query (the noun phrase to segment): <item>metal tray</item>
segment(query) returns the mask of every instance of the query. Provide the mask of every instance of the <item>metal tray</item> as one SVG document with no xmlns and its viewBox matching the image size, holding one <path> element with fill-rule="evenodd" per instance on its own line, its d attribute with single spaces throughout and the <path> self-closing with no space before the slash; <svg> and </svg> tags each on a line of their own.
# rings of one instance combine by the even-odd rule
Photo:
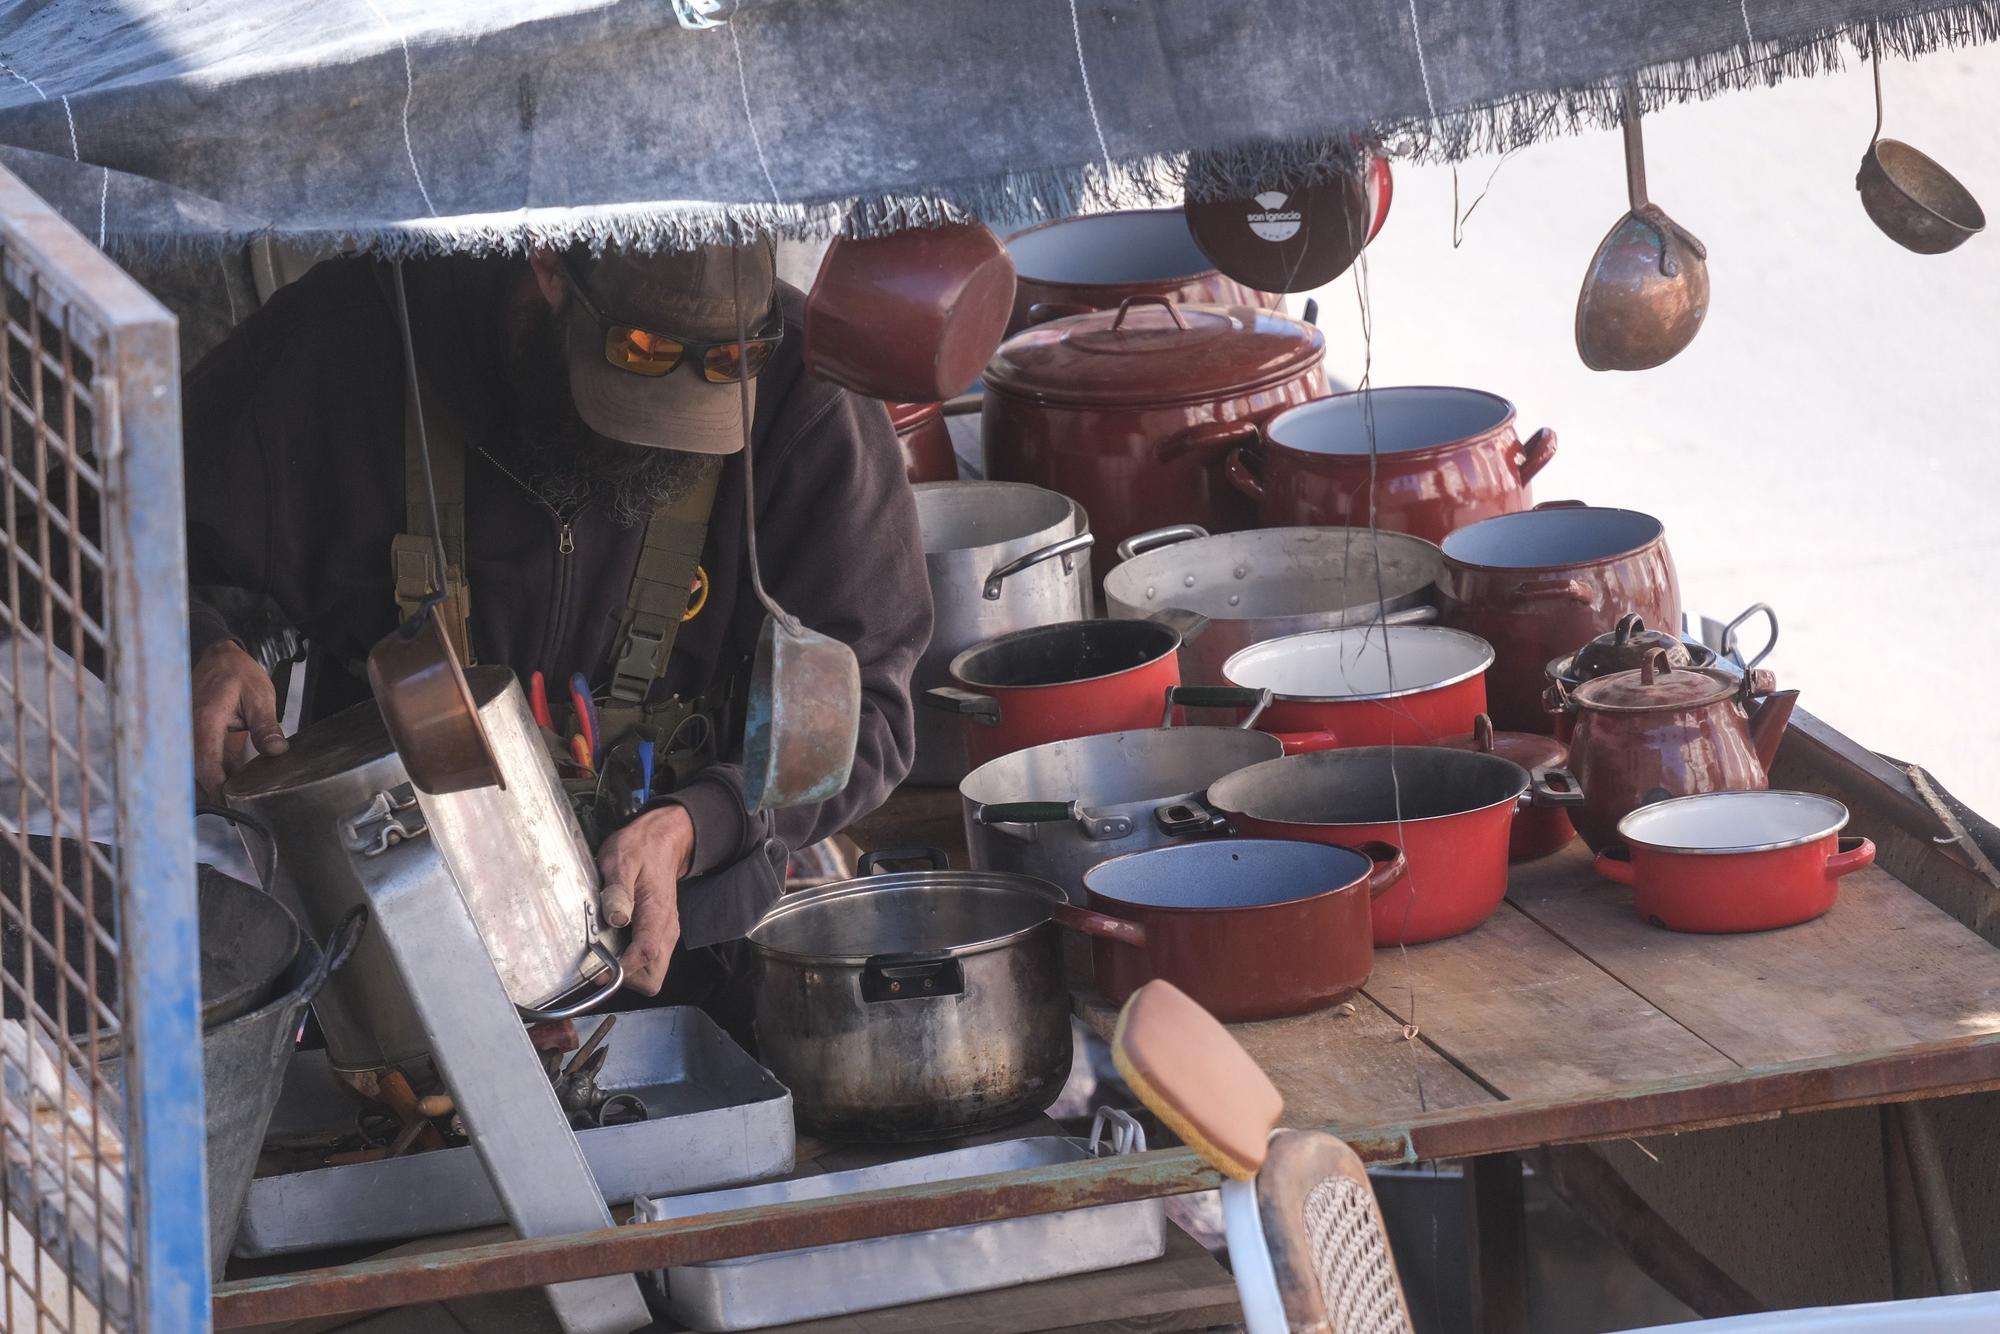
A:
<svg viewBox="0 0 2000 1334">
<path fill-rule="evenodd" d="M 748 1330 L 982 1291 L 1152 1260 L 1164 1253 L 1165 1203 L 1154 1199 L 678 1267 L 652 1274 L 656 1297 L 674 1320 L 701 1332 Z M 957 1179 L 1081 1160 L 1105 1152 L 1143 1152 L 1143 1130 L 1121 1111 L 1101 1110 L 1089 1144 L 1055 1136 L 1015 1139 L 851 1171 L 677 1198 L 636 1200 L 633 1222 L 655 1221 Z"/>
<path fill-rule="evenodd" d="M 698 1009 L 675 1007 L 621 1013 L 598 1084 L 607 1091 L 638 1093 L 649 1106 L 647 1121 L 579 1131 L 576 1139 L 608 1203 L 655 1194 L 696 1190 L 783 1175 L 794 1167 L 795 1142 L 791 1093 Z M 473 1147 L 460 1146 L 398 1158 L 262 1177 L 253 1182 L 234 1251 L 240 1257 L 270 1256 L 339 1245 L 397 1240 L 504 1223 L 506 1216 Z M 267 1139 L 271 1142 L 311 1141 L 351 1130 L 358 1101 L 317 1053 L 301 1053 L 292 1066 Z M 601 1018 L 577 1019 L 578 1034 L 588 1037 Z"/>
</svg>

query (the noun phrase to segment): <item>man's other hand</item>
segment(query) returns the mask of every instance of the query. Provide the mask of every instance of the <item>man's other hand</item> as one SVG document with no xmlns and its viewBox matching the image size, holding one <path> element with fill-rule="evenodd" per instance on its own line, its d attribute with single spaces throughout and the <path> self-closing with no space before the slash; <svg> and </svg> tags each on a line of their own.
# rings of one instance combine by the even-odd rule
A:
<svg viewBox="0 0 2000 1334">
<path fill-rule="evenodd" d="M 232 732 L 247 732 L 259 754 L 282 755 L 288 747 L 277 713 L 275 688 L 268 674 L 241 646 L 231 640 L 221 640 L 205 651 L 192 670 L 192 725 L 197 785 L 204 801 L 220 801 L 224 779 L 246 763 L 240 744 L 231 744 Z"/>
<path fill-rule="evenodd" d="M 614 927 L 631 926 L 631 941 L 622 957 L 626 986 L 647 995 L 657 995 L 663 984 L 671 956 L 680 935 L 677 894 L 679 879 L 689 871 L 694 845 L 694 830 L 685 808 L 670 804 L 643 813 L 605 840 L 598 855 L 603 884 L 602 909 L 606 921 Z"/>
</svg>

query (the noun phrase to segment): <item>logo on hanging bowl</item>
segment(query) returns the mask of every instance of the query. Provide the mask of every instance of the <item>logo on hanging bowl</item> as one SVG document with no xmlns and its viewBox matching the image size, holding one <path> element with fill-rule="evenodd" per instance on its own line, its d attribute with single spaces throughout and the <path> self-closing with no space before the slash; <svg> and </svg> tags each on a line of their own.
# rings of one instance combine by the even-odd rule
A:
<svg viewBox="0 0 2000 1334">
<path fill-rule="evenodd" d="M 1254 201 L 1259 207 L 1247 215 L 1247 220 L 1254 234 L 1265 241 L 1278 242 L 1289 240 L 1299 232 L 1302 220 L 1302 213 L 1294 208 L 1287 208 L 1288 195 L 1278 191 L 1266 191 L 1255 196 Z"/>
</svg>

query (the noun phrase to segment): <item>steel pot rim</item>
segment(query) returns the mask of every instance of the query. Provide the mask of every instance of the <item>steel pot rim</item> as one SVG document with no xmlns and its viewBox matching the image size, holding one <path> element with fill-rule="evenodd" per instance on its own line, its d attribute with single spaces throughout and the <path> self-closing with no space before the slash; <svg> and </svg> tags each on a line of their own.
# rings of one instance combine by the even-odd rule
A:
<svg viewBox="0 0 2000 1334">
<path fill-rule="evenodd" d="M 1503 575 L 1525 572 L 1595 569 L 1644 554 L 1665 543 L 1665 522 L 1645 512 L 1610 506 L 1565 506 L 1557 508 L 1523 510 L 1479 520 L 1455 530 L 1439 543 L 1448 567 L 1455 566 L 1462 570 Z M 1482 526 L 1490 524 L 1517 523 L 1527 516 L 1551 513 L 1583 513 L 1624 515 L 1649 521 L 1656 530 L 1644 541 L 1620 551 L 1587 559 L 1567 560 L 1539 564 L 1489 564 L 1454 555 L 1449 548 L 1453 539 Z"/>
<path fill-rule="evenodd" d="M 1270 734 L 1238 727 L 1195 725 L 1178 727 L 1134 729 L 1053 740 L 1003 754 L 976 766 L 961 779 L 957 789 L 962 800 L 981 806 L 1032 801 L 1077 801 L 1094 810 L 1113 810 L 1191 799 L 1206 789 L 1208 781 L 1187 790 L 1173 790 L 1173 784 L 1165 781 L 1155 786 L 1170 789 L 1117 800 L 1094 799 L 1076 783 L 1067 784 L 1064 791 L 1047 794 L 1039 791 L 995 798 L 973 795 L 974 780 L 985 774 L 987 783 L 998 784 L 1014 775 L 1002 775 L 1001 770 L 1026 768 L 1037 751 L 1046 755 L 1060 748 L 1081 751 L 1118 749 L 1132 738 L 1161 738 L 1160 744 L 1194 747 L 1206 744 L 1240 744 L 1261 749 L 1282 745 Z M 1166 741 L 1166 737 L 1188 737 L 1186 743 Z M 1235 770 L 1226 768 L 1214 776 L 1218 778 Z"/>
<path fill-rule="evenodd" d="M 1507 807 L 1517 807 L 1522 797 L 1533 786 L 1533 778 L 1523 766 L 1495 754 L 1433 746 L 1387 745 L 1343 748 L 1285 756 L 1237 771 L 1210 787 L 1211 802 L 1220 810 L 1267 824 L 1319 829 L 1357 829 L 1393 825 L 1399 828 L 1432 824 Z M 1514 771 L 1519 783 L 1511 795 L 1494 801 L 1433 815 L 1389 817 L 1371 820 L 1317 820 L 1280 818 L 1261 814 L 1216 792 L 1230 782 L 1265 766 L 1292 765 L 1295 772 L 1317 768 L 1354 766 L 1380 756 L 1435 751 L 1491 768 L 1498 764 Z"/>
<path fill-rule="evenodd" d="M 1038 527 L 979 543 L 932 547 L 927 539 L 923 542 L 926 560 L 991 550 L 1019 543 L 1035 542 L 1039 544 L 1060 540 L 1067 528 L 1079 532 L 1088 531 L 1088 522 L 1083 507 L 1071 498 L 1032 483 L 975 479 L 956 479 L 911 484 L 911 490 L 918 500 L 920 537 L 922 537 L 923 496 L 971 492 L 972 487 L 999 500 L 1002 490 L 1026 501 L 1030 492 L 1037 493 L 1036 501 L 1045 496 L 1066 506 L 1060 517 Z"/>
<path fill-rule="evenodd" d="M 1339 626 L 1309 630 L 1256 643 L 1239 650 L 1224 662 L 1223 675 L 1231 684 L 1244 685 L 1232 669 L 1239 660 L 1275 650 L 1281 645 L 1310 638 L 1355 635 L 1418 633 L 1418 637 L 1440 638 L 1448 636 L 1477 645 L 1484 650 L 1484 657 L 1474 665 L 1443 678 L 1386 691 L 1353 694 L 1309 695 L 1273 691 L 1273 700 L 1312 704 L 1338 704 L 1372 702 L 1413 696 L 1447 688 L 1483 675 L 1492 667 L 1498 655 L 1489 642 L 1471 632 L 1430 624 Z"/>
<path fill-rule="evenodd" d="M 1709 792 L 1676 797 L 1639 807 L 1620 819 L 1616 828 L 1621 839 L 1632 848 L 1673 856 L 1732 856 L 1782 850 L 1805 846 L 1839 834 L 1852 816 L 1843 802 L 1820 794 L 1779 789 L 1762 789 L 1753 791 Z M 1776 840 L 1727 846 L 1702 846 L 1660 843 L 1637 837 L 1628 831 L 1628 826 L 1643 827 L 1649 820 L 1654 823 L 1694 807 L 1719 805 L 1724 801 L 1742 801 L 1747 804 L 1762 804 L 1774 798 L 1786 800 L 1787 805 L 1809 804 L 1823 810 L 1832 822 L 1809 833 Z"/>
<path fill-rule="evenodd" d="M 775 947 L 758 939 L 757 933 L 769 924 L 829 904 L 861 899 L 878 893 L 942 883 L 989 892 L 1001 892 L 1033 896 L 1052 906 L 1069 902 L 1068 895 L 1054 883 L 1025 873 L 972 870 L 937 870 L 932 869 L 871 875 L 785 894 L 744 935 L 760 957 L 805 966 L 860 968 L 883 951 L 859 954 L 808 953 Z M 1005 933 L 957 945 L 939 947 L 938 952 L 958 959 L 1005 948 L 1026 939 L 1042 929 L 1053 929 L 1052 914 L 1045 914 L 1038 920 Z"/>
<path fill-rule="evenodd" d="M 1490 391 L 1463 386 L 1416 384 L 1350 390 L 1286 408 L 1271 419 L 1262 431 L 1262 444 L 1282 451 L 1317 459 L 1368 459 L 1369 453 L 1342 453 L 1317 450 L 1283 442 L 1276 434 L 1286 417 L 1308 417 L 1316 410 L 1324 412 L 1329 404 L 1338 404 L 1362 394 L 1395 395 L 1418 393 L 1448 393 L 1474 396 L 1493 402 L 1503 411 L 1498 420 L 1476 432 L 1448 440 L 1405 448 L 1383 448 L 1378 441 L 1375 453 L 1378 457 L 1421 461 L 1435 455 L 1488 441 L 1496 434 L 1513 426 L 1519 415 L 1516 405 L 1502 395 Z"/>
<path fill-rule="evenodd" d="M 981 641 L 955 655 L 948 667 L 949 674 L 967 688 L 981 691 L 1004 690 L 1013 691 L 1055 689 L 1110 680 L 1154 666 L 1179 651 L 1183 638 L 1178 631 L 1159 622 L 1138 618 L 1104 618 L 1079 621 L 1066 621 L 1024 628 Z M 1142 661 L 1093 676 L 1038 683 L 1017 683 L 995 682 L 973 678 L 964 671 L 965 663 L 976 655 L 1000 646 L 1071 627 L 1090 624 L 1104 624 L 1150 628 L 1149 632 L 1170 637 L 1171 641 L 1163 650 Z"/>
<path fill-rule="evenodd" d="M 1378 604 L 1372 597 L 1344 606 L 1325 606 L 1285 612 L 1237 611 L 1233 608 L 1209 606 L 1210 598 L 1190 596 L 1198 590 L 1170 589 L 1150 602 L 1143 597 L 1148 579 L 1157 587 L 1173 574 L 1186 574 L 1188 555 L 1225 551 L 1230 543 L 1250 543 L 1259 559 L 1292 558 L 1292 548 L 1319 540 L 1316 535 L 1346 532 L 1352 537 L 1379 541 L 1373 554 L 1384 559 L 1399 545 L 1411 557 L 1429 555 L 1436 571 L 1431 580 L 1412 589 L 1391 592 L 1386 602 L 1390 612 L 1421 604 L 1444 567 L 1438 545 L 1416 535 L 1338 525 L 1294 525 L 1209 534 L 1148 548 L 1112 566 L 1103 577 L 1105 599 L 1114 617 L 1126 614 L 1139 619 L 1172 609 L 1188 609 L 1214 622 L 1244 623 L 1311 619 L 1375 611 Z M 1168 553 L 1180 553 L 1179 562 Z"/>
<path fill-rule="evenodd" d="M 1084 873 L 1084 881 L 1093 911 L 1104 905 L 1114 905 L 1105 915 L 1124 916 L 1121 910 L 1147 915 L 1159 914 L 1194 919 L 1222 914 L 1263 916 L 1355 891 L 1367 894 L 1367 880 L 1375 864 L 1366 854 L 1346 845 L 1313 843 L 1290 839 L 1261 837 L 1242 837 L 1212 840 L 1199 844 L 1171 844 L 1154 848 L 1136 850 L 1106 859 Z M 1276 845 L 1290 852 L 1300 847 L 1323 848 L 1329 853 L 1345 854 L 1361 863 L 1354 879 L 1339 885 L 1267 903 L 1200 906 L 1148 904 L 1120 897 L 1095 887 L 1089 881 L 1102 869 L 1157 854 L 1184 855 L 1186 850 L 1211 846 L 1237 848 Z"/>
</svg>

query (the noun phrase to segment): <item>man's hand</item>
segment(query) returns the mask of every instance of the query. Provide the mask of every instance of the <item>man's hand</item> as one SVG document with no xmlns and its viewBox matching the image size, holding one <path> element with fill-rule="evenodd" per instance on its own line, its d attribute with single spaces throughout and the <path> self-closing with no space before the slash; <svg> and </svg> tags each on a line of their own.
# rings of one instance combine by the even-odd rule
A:
<svg viewBox="0 0 2000 1334">
<path fill-rule="evenodd" d="M 225 778 L 245 763 L 239 747 L 228 744 L 231 731 L 247 731 L 258 752 L 267 755 L 281 754 L 289 747 L 277 715 L 275 688 L 269 676 L 243 648 L 232 640 L 221 640 L 205 651 L 192 670 L 192 717 L 197 786 L 205 800 L 219 801 Z"/>
<path fill-rule="evenodd" d="M 614 927 L 632 926 L 632 940 L 622 957 L 626 986 L 647 995 L 656 995 L 663 984 L 671 956 L 680 935 L 677 898 L 678 882 L 690 869 L 694 843 L 693 827 L 685 809 L 673 804 L 643 813 L 605 840 L 598 855 L 603 882 L 602 907 L 607 922 Z"/>
</svg>

